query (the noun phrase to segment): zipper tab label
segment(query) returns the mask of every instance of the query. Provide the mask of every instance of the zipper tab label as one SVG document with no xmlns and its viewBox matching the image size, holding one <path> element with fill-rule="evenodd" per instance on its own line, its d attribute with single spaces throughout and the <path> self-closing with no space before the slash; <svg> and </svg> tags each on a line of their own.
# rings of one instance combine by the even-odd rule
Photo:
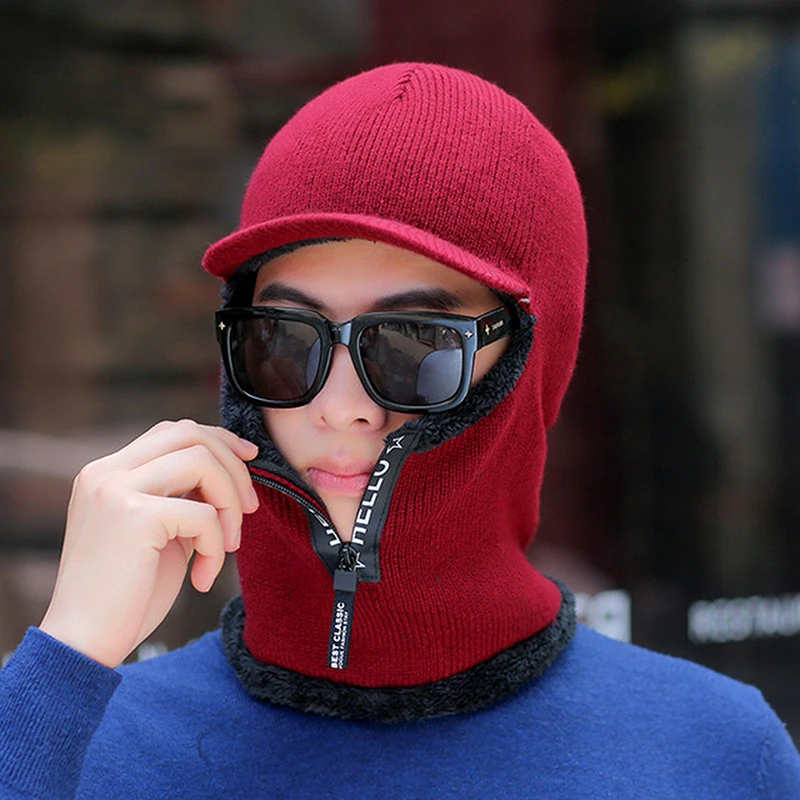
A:
<svg viewBox="0 0 800 800">
<path fill-rule="evenodd" d="M 346 669 L 348 665 L 352 622 L 355 596 L 359 579 L 355 568 L 358 561 L 358 552 L 348 543 L 343 543 L 339 553 L 339 564 L 334 573 L 334 603 L 329 640 L 328 659 L 328 666 L 333 669 Z"/>
<path fill-rule="evenodd" d="M 328 666 L 333 669 L 346 669 L 348 665 L 352 617 L 354 605 L 355 592 L 337 592 L 335 596 L 334 607 L 329 643 L 328 660 Z"/>
</svg>

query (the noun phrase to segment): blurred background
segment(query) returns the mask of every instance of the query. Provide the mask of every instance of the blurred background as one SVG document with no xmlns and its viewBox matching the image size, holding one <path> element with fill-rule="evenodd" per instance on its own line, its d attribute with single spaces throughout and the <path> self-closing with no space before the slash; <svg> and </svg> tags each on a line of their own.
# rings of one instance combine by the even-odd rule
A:
<svg viewBox="0 0 800 800">
<path fill-rule="evenodd" d="M 205 246 L 234 227 L 246 179 L 266 141 L 302 103 L 336 80 L 387 60 L 432 60 L 475 71 L 521 98 L 565 144 L 578 170 L 587 203 L 592 252 L 587 323 L 578 373 L 552 437 L 541 527 L 530 559 L 579 591 L 582 618 L 613 636 L 697 661 L 759 686 L 800 741 L 800 3 L 794 0 L 110 0 L 4 0 L 0 6 L 0 548 L 0 656 L 13 650 L 28 625 L 39 623 L 52 589 L 71 482 L 83 463 L 115 450 L 161 418 L 217 421 L 218 362 L 212 319 L 220 287 L 198 267 Z M 210 597 L 184 590 L 172 615 L 135 657 L 178 646 L 216 625 L 219 609 L 237 588 L 231 564 Z"/>
</svg>

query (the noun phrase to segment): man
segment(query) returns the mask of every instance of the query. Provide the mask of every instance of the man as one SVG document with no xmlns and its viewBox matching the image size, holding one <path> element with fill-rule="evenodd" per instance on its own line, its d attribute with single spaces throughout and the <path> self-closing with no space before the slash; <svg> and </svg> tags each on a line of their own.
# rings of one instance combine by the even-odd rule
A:
<svg viewBox="0 0 800 800">
<path fill-rule="evenodd" d="M 297 797 L 800 798 L 800 760 L 784 728 L 756 691 L 696 666 L 614 642 L 577 626 L 570 592 L 532 569 L 524 553 L 536 527 L 547 439 L 574 367 L 583 305 L 587 248 L 581 198 L 569 161 L 560 146 L 520 103 L 476 76 L 434 65 L 396 64 L 362 74 L 331 88 L 298 112 L 269 144 L 247 188 L 239 230 L 209 249 L 204 266 L 227 282 L 216 324 L 224 362 L 223 429 L 163 422 L 121 451 L 86 468 L 75 482 L 57 587 L 41 628 L 30 632 L 0 677 L 0 785 L 8 797 Z M 113 669 L 158 625 L 173 601 L 193 553 L 192 582 L 201 591 L 211 586 L 226 552 L 236 550 L 243 594 L 224 611 L 221 629 L 172 654 L 118 671 Z"/>
</svg>

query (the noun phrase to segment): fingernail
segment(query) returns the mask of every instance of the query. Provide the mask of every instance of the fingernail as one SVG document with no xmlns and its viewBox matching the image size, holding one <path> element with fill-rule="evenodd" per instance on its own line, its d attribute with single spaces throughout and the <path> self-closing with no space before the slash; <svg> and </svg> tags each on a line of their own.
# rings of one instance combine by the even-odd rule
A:
<svg viewBox="0 0 800 800">
<path fill-rule="evenodd" d="M 250 494 L 251 504 L 250 508 L 252 514 L 259 506 L 259 502 L 257 494 L 254 487 L 250 486 Z"/>
<path fill-rule="evenodd" d="M 249 448 L 253 455 L 249 457 L 250 459 L 255 458 L 259 451 L 259 449 L 257 445 L 253 443 L 243 439 L 242 440 Z"/>
<path fill-rule="evenodd" d="M 237 532 L 236 538 L 235 541 L 235 550 L 239 550 L 241 543 L 241 536 L 242 538 L 241 528 L 239 528 Z"/>
</svg>

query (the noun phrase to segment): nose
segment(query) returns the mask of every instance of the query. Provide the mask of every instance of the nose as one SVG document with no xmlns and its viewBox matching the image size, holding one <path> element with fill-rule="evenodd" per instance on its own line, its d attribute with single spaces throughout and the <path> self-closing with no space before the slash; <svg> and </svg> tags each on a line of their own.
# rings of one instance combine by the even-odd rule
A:
<svg viewBox="0 0 800 800">
<path fill-rule="evenodd" d="M 350 355 L 346 347 L 342 345 L 334 345 L 331 357 L 331 364 L 327 378 L 320 392 L 313 398 L 308 407 L 315 425 L 332 428 L 341 431 L 358 430 L 364 432 L 380 431 L 388 423 L 388 412 L 376 404 L 366 392 L 357 374 Z"/>
</svg>

